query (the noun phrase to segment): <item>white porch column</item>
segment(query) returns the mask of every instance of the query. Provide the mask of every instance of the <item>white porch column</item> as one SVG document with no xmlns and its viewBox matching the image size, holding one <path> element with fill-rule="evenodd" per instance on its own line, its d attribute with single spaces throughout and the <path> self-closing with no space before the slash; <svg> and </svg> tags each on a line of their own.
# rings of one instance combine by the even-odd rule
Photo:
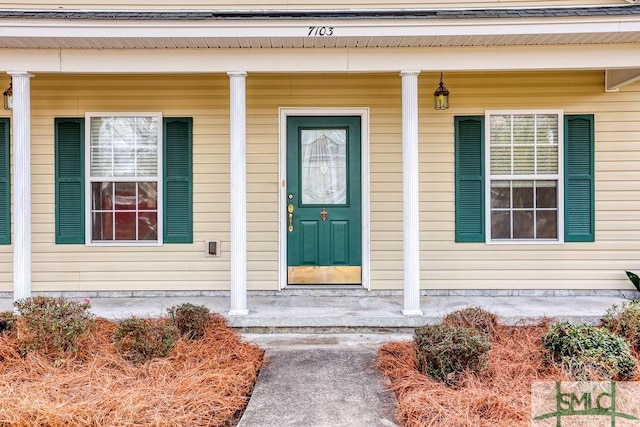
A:
<svg viewBox="0 0 640 427">
<path fill-rule="evenodd" d="M 404 242 L 403 246 L 404 252 L 404 306 L 402 313 L 408 316 L 418 316 L 423 314 L 420 304 L 419 228 L 419 162 L 418 157 L 419 153 L 418 146 L 418 79 L 419 71 L 402 71 L 402 125 L 403 173 L 403 226 Z"/>
<path fill-rule="evenodd" d="M 31 142 L 30 79 L 32 75 L 26 72 L 9 72 L 12 78 L 13 98 L 13 118 L 12 122 L 13 130 L 13 183 L 14 255 L 14 286 L 13 295 L 15 301 L 31 296 L 31 152 L 30 148 Z"/>
<path fill-rule="evenodd" d="M 230 238 L 231 250 L 231 294 L 229 315 L 239 316 L 248 314 L 247 303 L 247 297 L 246 242 L 246 109 L 246 72 L 229 72 L 230 82 L 230 171 L 231 193 L 230 201 L 231 207 L 231 234 Z"/>
</svg>

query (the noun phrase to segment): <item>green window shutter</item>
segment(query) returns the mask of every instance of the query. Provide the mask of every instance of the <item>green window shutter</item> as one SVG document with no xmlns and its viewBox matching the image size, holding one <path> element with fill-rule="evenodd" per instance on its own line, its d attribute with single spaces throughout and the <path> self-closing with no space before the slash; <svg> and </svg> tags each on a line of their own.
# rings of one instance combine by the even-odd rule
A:
<svg viewBox="0 0 640 427">
<path fill-rule="evenodd" d="M 164 243 L 193 243 L 192 176 L 192 118 L 165 118 L 163 122 L 163 211 L 164 218 L 163 227 L 163 237 Z"/>
<path fill-rule="evenodd" d="M 85 137 L 84 118 L 56 118 L 55 124 L 55 242 L 59 244 L 83 244 L 85 240 L 85 216 L 84 153 Z"/>
<path fill-rule="evenodd" d="M 564 115 L 565 185 L 564 190 L 565 214 L 565 242 L 595 242 L 594 163 L 594 115 Z"/>
<path fill-rule="evenodd" d="M 484 116 L 462 116 L 454 118 L 455 132 L 455 242 L 485 242 L 485 212 L 484 157 Z"/>
<path fill-rule="evenodd" d="M 10 128 L 9 119 L 1 117 L 0 122 L 0 244 L 11 244 L 11 197 L 10 190 L 11 186 L 10 181 L 10 152 L 9 148 L 10 142 Z"/>
</svg>

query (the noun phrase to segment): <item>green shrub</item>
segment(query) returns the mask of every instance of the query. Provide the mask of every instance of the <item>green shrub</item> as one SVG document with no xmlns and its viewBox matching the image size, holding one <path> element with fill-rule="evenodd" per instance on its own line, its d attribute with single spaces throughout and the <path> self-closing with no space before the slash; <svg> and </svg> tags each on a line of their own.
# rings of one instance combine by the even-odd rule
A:
<svg viewBox="0 0 640 427">
<path fill-rule="evenodd" d="M 190 340 L 199 339 L 203 337 L 205 332 L 206 327 L 210 321 L 210 313 L 208 308 L 204 306 L 197 306 L 189 303 L 185 303 L 167 309 L 168 312 L 173 322 L 180 334 Z"/>
<path fill-rule="evenodd" d="M 601 325 L 613 333 L 623 337 L 627 340 L 636 351 L 640 352 L 640 300 L 635 300 L 628 303 L 624 302 L 621 306 L 615 305 L 611 306 L 601 320 Z"/>
<path fill-rule="evenodd" d="M 626 274 L 629 279 L 637 290 L 640 291 L 640 277 L 636 274 L 632 272 L 628 271 L 625 271 Z"/>
<path fill-rule="evenodd" d="M 456 384 L 458 375 L 464 371 L 478 372 L 485 365 L 490 347 L 487 336 L 471 328 L 456 328 L 444 325 L 417 327 L 414 336 L 414 347 L 417 367 L 420 372 L 437 380 L 450 384 Z"/>
<path fill-rule="evenodd" d="M 174 326 L 164 318 L 141 318 L 136 316 L 118 321 L 114 334 L 114 346 L 126 360 L 136 363 L 144 362 L 155 358 L 166 357 L 175 345 L 176 341 L 176 330 Z"/>
<path fill-rule="evenodd" d="M 497 332 L 499 324 L 497 315 L 479 307 L 469 307 L 464 309 L 458 310 L 448 314 L 444 318 L 442 324 L 455 328 L 470 328 L 487 335 L 490 337 L 494 336 Z"/>
<path fill-rule="evenodd" d="M 6 312 L 0 312 L 0 333 L 2 333 L 6 331 L 10 331 L 14 328 L 15 322 L 15 317 L 13 312 L 9 311 L 4 311 Z"/>
<path fill-rule="evenodd" d="M 90 305 L 89 301 L 79 302 L 70 299 L 39 296 L 33 297 L 16 301 L 15 305 L 21 315 L 17 324 L 20 335 L 21 347 L 24 352 L 35 350 L 45 355 L 59 357 L 63 355 L 78 352 L 81 341 L 94 325 L 94 316 L 88 312 Z"/>
<path fill-rule="evenodd" d="M 547 353 L 548 360 L 557 365 L 568 375 L 577 380 L 629 379 L 633 377 L 637 361 L 631 354 L 629 345 L 623 338 L 612 333 L 609 330 L 588 325 L 573 325 L 566 322 L 553 324 L 547 333 L 542 336 L 542 343 Z"/>
</svg>

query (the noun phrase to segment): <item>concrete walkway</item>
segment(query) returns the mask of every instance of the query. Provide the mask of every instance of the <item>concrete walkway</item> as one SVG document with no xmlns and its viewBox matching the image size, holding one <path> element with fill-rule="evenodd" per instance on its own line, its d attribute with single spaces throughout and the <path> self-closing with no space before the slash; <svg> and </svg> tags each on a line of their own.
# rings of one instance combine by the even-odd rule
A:
<svg viewBox="0 0 640 427">
<path fill-rule="evenodd" d="M 400 339 L 410 339 L 410 336 L 395 336 L 384 334 L 311 335 L 305 334 L 247 334 L 245 338 L 259 344 L 265 351 L 267 362 L 261 371 L 251 399 L 238 427 L 285 427 L 289 426 L 338 427 L 386 427 L 395 426 L 395 396 L 384 387 L 382 376 L 375 369 L 377 349 L 382 342 Z"/>
</svg>

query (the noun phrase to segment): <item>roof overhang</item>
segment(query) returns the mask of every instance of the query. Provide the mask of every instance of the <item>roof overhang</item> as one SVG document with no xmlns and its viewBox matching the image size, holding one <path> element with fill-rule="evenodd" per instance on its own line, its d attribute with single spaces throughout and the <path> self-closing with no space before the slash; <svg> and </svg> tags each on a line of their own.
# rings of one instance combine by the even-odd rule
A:
<svg viewBox="0 0 640 427">
<path fill-rule="evenodd" d="M 0 11 L 0 48 L 55 49 L 147 49 L 304 48 L 457 47 L 527 46 L 640 43 L 640 6 L 627 5 L 611 7 L 522 9 L 379 11 L 223 12 L 189 11 L 140 12 L 130 11 Z"/>
<path fill-rule="evenodd" d="M 203 62 L 202 69 L 216 70 L 223 58 L 226 66 L 236 60 L 238 52 L 247 49 L 257 70 L 293 69 L 290 64 L 274 68 L 274 58 L 290 50 L 299 58 L 310 58 L 301 52 L 335 61 L 326 70 L 373 71 L 387 69 L 389 64 L 382 66 L 379 57 L 367 58 L 373 50 L 400 67 L 406 57 L 409 68 L 424 69 L 426 63 L 436 69 L 478 69 L 478 64 L 487 64 L 487 54 L 497 63 L 486 69 L 513 69 L 514 60 L 522 62 L 518 69 L 606 69 L 606 90 L 613 90 L 640 79 L 640 53 L 635 53 L 640 42 L 640 5 L 629 4 L 623 6 L 456 10 L 266 11 L 114 11 L 0 10 L 0 57 L 7 67 L 16 66 L 33 70 L 71 70 L 78 72 L 107 69 L 117 56 L 119 72 L 153 69 L 153 65 L 141 67 L 139 63 L 151 57 L 165 58 L 164 51 L 189 61 L 189 70 L 198 70 L 202 57 L 194 58 L 192 53 L 216 49 L 217 62 Z M 244 56 L 241 62 L 244 70 L 251 67 Z M 445 66 L 437 61 L 441 58 L 452 58 Z M 295 64 L 295 70 L 311 71 L 304 66 Z M 427 58 L 416 61 L 415 51 Z M 320 72 L 326 69 L 323 65 L 312 68 Z M 164 61 L 161 68 L 171 71 Z"/>
</svg>

